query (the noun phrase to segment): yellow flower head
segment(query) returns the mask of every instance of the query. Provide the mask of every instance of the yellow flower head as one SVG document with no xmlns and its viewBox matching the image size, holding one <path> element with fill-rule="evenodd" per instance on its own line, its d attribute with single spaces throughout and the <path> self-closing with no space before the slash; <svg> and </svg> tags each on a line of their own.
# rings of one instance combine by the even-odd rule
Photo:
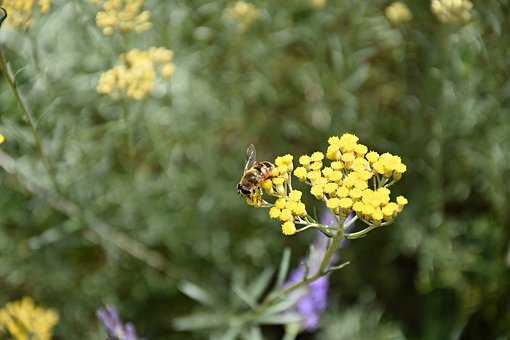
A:
<svg viewBox="0 0 510 340">
<path fill-rule="evenodd" d="M 229 7 L 225 11 L 225 16 L 230 19 L 234 20 L 238 23 L 240 32 L 245 32 L 255 21 L 259 15 L 259 11 L 253 4 L 242 1 L 237 1 L 236 3 Z"/>
<path fill-rule="evenodd" d="M 1 133 L 0 135 L 0 144 L 1 144 L 5 142 L 5 138 Z"/>
<path fill-rule="evenodd" d="M 311 6 L 317 9 L 321 9 L 322 8 L 326 5 L 327 1 L 328 0 L 309 0 Z"/>
<path fill-rule="evenodd" d="M 292 221 L 288 221 L 282 224 L 282 233 L 287 236 L 290 236 L 295 234 L 296 233 L 296 229 L 295 225 Z"/>
<path fill-rule="evenodd" d="M 269 216 L 282 222 L 282 232 L 286 235 L 293 235 L 296 231 L 295 224 L 310 224 L 314 221 L 307 213 L 305 204 L 301 201 L 303 192 L 292 189 L 292 183 L 291 172 L 301 181 L 310 185 L 310 194 L 320 201 L 325 203 L 328 209 L 340 217 L 345 217 L 348 213 L 353 212 L 363 221 L 372 226 L 383 226 L 391 222 L 402 210 L 408 202 L 403 196 L 398 196 L 395 202 L 391 202 L 391 193 L 390 186 L 400 179 L 407 169 L 400 157 L 386 152 L 381 155 L 358 142 L 358 137 L 348 133 L 341 136 L 332 136 L 328 141 L 329 146 L 325 154 L 319 151 L 298 157 L 300 166 L 293 170 L 293 157 L 289 155 L 280 156 L 275 159 L 275 165 L 269 177 L 261 183 L 260 192 L 265 192 L 277 198 L 269 210 Z"/>
<path fill-rule="evenodd" d="M 115 32 L 126 33 L 133 31 L 138 32 L 143 32 L 151 29 L 150 12 L 146 10 L 143 10 L 144 0 L 91 0 L 95 4 L 102 7 L 96 16 L 96 24 L 102 31 L 106 35 L 111 35 Z"/>
<path fill-rule="evenodd" d="M 44 14 L 48 11 L 51 6 L 51 0 L 41 0 L 37 1 L 37 6 L 35 0 L 5 0 L 0 2 L 0 6 L 4 7 L 8 14 L 6 21 L 6 25 L 16 28 L 21 28 L 25 29 L 30 27 L 32 24 L 32 19 L 35 10 L 38 6 L 40 14 Z"/>
<path fill-rule="evenodd" d="M 464 23 L 469 21 L 472 17 L 471 10 L 473 6 L 472 2 L 468 0 L 431 0 L 431 7 L 433 12 L 441 22 L 446 23 Z"/>
<path fill-rule="evenodd" d="M 51 339 L 52 330 L 58 321 L 58 314 L 52 310 L 48 310 L 38 307 L 33 303 L 32 299 L 25 296 L 22 300 L 9 303 L 0 310 L 0 331 L 4 331 L 10 334 L 12 338 L 21 340 L 28 339 L 32 339 L 47 340 Z"/>
<path fill-rule="evenodd" d="M 385 11 L 385 15 L 392 24 L 396 25 L 410 21 L 412 18 L 412 13 L 404 2 L 396 1 L 387 7 Z"/>
<path fill-rule="evenodd" d="M 173 72 L 174 67 L 172 63 L 173 55 L 172 51 L 164 48 L 153 48 L 145 51 L 136 49 L 129 50 L 126 54 L 121 55 L 121 64 L 103 73 L 100 78 L 96 89 L 99 94 L 117 96 L 125 96 L 137 100 L 145 99 L 154 89 L 158 73 L 164 78 L 168 78 Z M 169 65 L 172 72 L 163 70 Z"/>
</svg>

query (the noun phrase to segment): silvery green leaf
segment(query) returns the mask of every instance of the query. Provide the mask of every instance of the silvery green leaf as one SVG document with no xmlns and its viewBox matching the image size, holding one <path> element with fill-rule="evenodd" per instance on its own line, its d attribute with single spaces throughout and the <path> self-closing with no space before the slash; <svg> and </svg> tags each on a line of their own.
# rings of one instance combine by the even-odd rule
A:
<svg viewBox="0 0 510 340">
<path fill-rule="evenodd" d="M 273 325 L 280 324 L 284 324 L 302 322 L 302 316 L 296 313 L 289 313 L 291 312 L 279 315 L 264 315 L 262 316 L 257 320 L 259 324 Z"/>
<path fill-rule="evenodd" d="M 289 267 L 290 261 L 290 257 L 291 253 L 290 248 L 286 247 L 284 250 L 279 268 L 276 284 L 275 288 L 277 288 L 281 287 L 287 275 Z"/>
<path fill-rule="evenodd" d="M 256 304 L 256 302 L 251 295 L 249 295 L 245 289 L 239 286 L 234 286 L 233 288 L 233 292 L 246 304 L 251 308 L 254 309 Z"/>
<path fill-rule="evenodd" d="M 178 287 L 181 292 L 189 297 L 194 300 L 204 305 L 211 306 L 215 305 L 215 300 L 210 293 L 195 284 L 188 281 L 182 281 Z"/>
<path fill-rule="evenodd" d="M 238 339 L 238 337 L 242 330 L 240 327 L 236 326 L 229 329 L 224 335 L 219 338 L 219 340 L 233 340 Z"/>
<path fill-rule="evenodd" d="M 242 339 L 245 340 L 263 340 L 263 336 L 261 331 L 260 328 L 255 326 L 246 331 L 242 334 Z"/>
<path fill-rule="evenodd" d="M 273 275 L 274 270 L 270 268 L 268 268 L 263 271 L 257 278 L 248 288 L 248 293 L 251 297 L 253 301 L 257 301 L 266 289 Z"/>
<path fill-rule="evenodd" d="M 288 310 L 294 306 L 298 301 L 306 292 L 303 290 L 302 292 L 296 291 L 298 292 L 294 292 L 284 299 L 268 308 L 264 314 L 268 316 L 281 313 Z"/>
<path fill-rule="evenodd" d="M 196 313 L 188 316 L 182 317 L 177 318 L 173 320 L 173 325 L 176 329 L 180 331 L 195 330 L 216 328 L 228 323 L 227 316 L 222 313 L 213 312 L 209 313 Z"/>
</svg>

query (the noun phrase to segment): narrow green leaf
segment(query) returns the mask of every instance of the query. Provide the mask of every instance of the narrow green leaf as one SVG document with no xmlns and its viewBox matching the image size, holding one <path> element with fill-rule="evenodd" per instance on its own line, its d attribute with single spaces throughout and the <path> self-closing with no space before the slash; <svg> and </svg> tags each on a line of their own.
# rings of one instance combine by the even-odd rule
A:
<svg viewBox="0 0 510 340">
<path fill-rule="evenodd" d="M 281 313 L 287 311 L 295 305 L 298 301 L 306 292 L 305 290 L 300 291 L 298 290 L 289 295 L 288 297 L 276 303 L 270 307 L 265 311 L 264 315 L 269 316 Z"/>
<path fill-rule="evenodd" d="M 231 328 L 224 334 L 224 335 L 219 338 L 219 340 L 233 340 L 237 339 L 242 330 L 240 327 L 236 326 Z"/>
<path fill-rule="evenodd" d="M 287 313 L 279 315 L 263 316 L 257 320 L 260 324 L 271 325 L 275 325 L 280 324 L 280 325 L 292 323 L 297 323 L 302 321 L 302 316 L 296 313 Z"/>
<path fill-rule="evenodd" d="M 182 281 L 178 288 L 181 292 L 189 297 L 194 300 L 204 305 L 211 306 L 215 305 L 215 300 L 209 292 L 191 282 L 187 281 Z"/>
<path fill-rule="evenodd" d="M 263 340 L 263 336 L 261 331 L 260 328 L 255 326 L 251 328 L 242 334 L 242 336 L 243 340 Z"/>
<path fill-rule="evenodd" d="M 180 331 L 199 330 L 217 328 L 228 323 L 228 321 L 225 315 L 217 312 L 213 313 L 196 313 L 188 316 L 177 318 L 173 320 L 173 325 L 176 329 Z"/>
<path fill-rule="evenodd" d="M 243 302 L 251 308 L 254 309 L 256 304 L 256 302 L 252 297 L 252 296 L 248 294 L 248 292 L 244 288 L 237 285 L 235 286 L 234 286 L 232 290 Z"/>
<path fill-rule="evenodd" d="M 248 294 L 251 296 L 252 300 L 256 302 L 261 296 L 266 289 L 273 275 L 274 271 L 272 268 L 266 268 L 256 279 L 248 288 Z"/>
<path fill-rule="evenodd" d="M 289 247 L 285 248 L 283 253 L 282 258 L 279 269 L 276 283 L 275 287 L 277 289 L 282 286 L 283 283 L 288 273 L 290 262 L 291 251 Z"/>
</svg>

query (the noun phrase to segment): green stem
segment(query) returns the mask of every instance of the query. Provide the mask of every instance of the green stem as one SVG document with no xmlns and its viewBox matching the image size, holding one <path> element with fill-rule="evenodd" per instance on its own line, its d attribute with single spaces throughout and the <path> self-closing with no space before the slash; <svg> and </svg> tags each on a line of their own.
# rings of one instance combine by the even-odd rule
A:
<svg viewBox="0 0 510 340">
<path fill-rule="evenodd" d="M 357 232 L 351 233 L 346 234 L 345 237 L 347 239 L 357 239 L 361 238 L 365 236 L 371 231 L 379 226 L 372 225 L 372 226 L 366 228 L 362 230 Z"/>
<path fill-rule="evenodd" d="M 325 275 L 328 272 L 331 260 L 340 243 L 344 238 L 343 228 L 340 226 L 339 230 L 333 238 L 331 238 L 318 270 L 312 276 L 303 278 L 301 281 L 288 287 L 276 291 L 268 295 L 255 311 L 255 316 L 258 316 L 268 309 L 273 303 L 295 291 L 306 286 L 310 283 Z M 339 222 L 339 226 L 343 225 L 345 218 L 342 218 Z"/>
<path fill-rule="evenodd" d="M 122 118 L 124 122 L 125 127 L 127 136 L 128 148 L 128 155 L 130 162 L 133 162 L 135 157 L 134 133 L 131 122 L 129 121 L 130 117 L 129 111 L 129 107 L 126 102 L 125 98 L 121 99 L 122 113 Z"/>
<path fill-rule="evenodd" d="M 286 325 L 285 329 L 285 333 L 283 338 L 282 340 L 295 340 L 300 331 L 301 326 L 297 323 L 293 323 L 291 324 Z"/>
<path fill-rule="evenodd" d="M 39 156 L 45 168 L 54 187 L 57 192 L 61 192 L 60 188 L 56 179 L 56 173 L 51 163 L 46 156 L 43 146 L 42 139 L 37 129 L 37 125 L 32 112 L 30 108 L 27 104 L 24 98 L 18 89 L 14 74 L 6 60 L 0 45 L 0 69 L 4 75 L 6 80 L 18 103 L 29 123 Z"/>
</svg>

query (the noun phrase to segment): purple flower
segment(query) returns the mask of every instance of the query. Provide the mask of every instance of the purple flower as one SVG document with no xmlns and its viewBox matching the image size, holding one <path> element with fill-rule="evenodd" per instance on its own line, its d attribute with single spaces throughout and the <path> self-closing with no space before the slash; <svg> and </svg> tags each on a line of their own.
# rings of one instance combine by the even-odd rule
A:
<svg viewBox="0 0 510 340">
<path fill-rule="evenodd" d="M 107 305 L 106 308 L 101 308 L 97 310 L 97 316 L 103 325 L 108 335 L 108 340 L 138 340 L 135 328 L 130 322 L 124 325 L 120 319 L 117 309 L 112 305 Z"/>
<path fill-rule="evenodd" d="M 327 275 L 319 278 L 311 283 L 305 288 L 294 293 L 302 295 L 292 309 L 302 317 L 302 326 L 303 330 L 311 331 L 315 330 L 318 326 L 321 314 L 326 309 L 329 284 L 329 276 Z M 309 274 L 313 274 L 318 270 L 322 259 L 326 250 L 328 242 L 328 238 L 318 231 L 317 237 L 314 243 L 314 251 L 311 259 L 304 259 L 303 263 L 308 263 L 309 269 Z M 287 287 L 302 280 L 305 273 L 305 268 L 302 263 L 290 273 L 289 277 L 284 286 Z M 321 223 L 327 225 L 334 225 L 337 223 L 334 215 L 327 211 L 320 219 Z M 351 214 L 346 219 L 344 224 L 348 223 L 355 215 Z M 337 261 L 339 257 L 337 253 L 331 260 L 332 264 Z M 340 248 L 345 248 L 348 244 L 346 240 L 341 243 Z M 347 229 L 353 229 L 352 225 Z"/>
</svg>

